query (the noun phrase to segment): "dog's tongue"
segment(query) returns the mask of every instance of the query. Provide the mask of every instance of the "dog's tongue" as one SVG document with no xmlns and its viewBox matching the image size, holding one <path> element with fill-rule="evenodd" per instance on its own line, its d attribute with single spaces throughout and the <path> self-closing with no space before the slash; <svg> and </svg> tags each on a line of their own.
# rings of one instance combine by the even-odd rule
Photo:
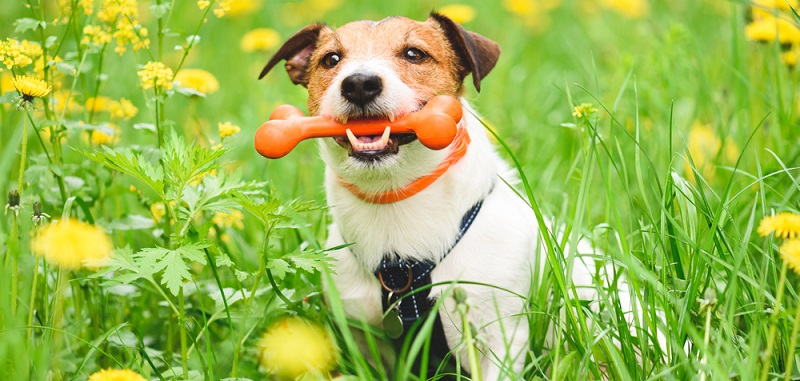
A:
<svg viewBox="0 0 800 381">
<path fill-rule="evenodd" d="M 348 128 L 346 132 L 347 137 L 354 151 L 358 152 L 365 151 L 377 151 L 385 149 L 388 145 L 391 131 L 391 127 L 387 126 L 382 135 L 375 135 L 357 136 Z"/>
</svg>

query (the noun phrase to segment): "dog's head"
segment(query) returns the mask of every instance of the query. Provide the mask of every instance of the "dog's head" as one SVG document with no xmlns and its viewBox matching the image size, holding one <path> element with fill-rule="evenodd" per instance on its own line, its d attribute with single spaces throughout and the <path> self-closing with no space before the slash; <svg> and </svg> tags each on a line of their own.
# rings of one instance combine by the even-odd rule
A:
<svg viewBox="0 0 800 381">
<path fill-rule="evenodd" d="M 391 17 L 378 22 L 368 21 L 351 22 L 335 30 L 321 23 L 307 26 L 289 39 L 274 55 L 261 72 L 261 78 L 282 60 L 286 60 L 285 67 L 293 83 L 307 87 L 309 94 L 308 107 L 311 114 L 328 116 L 342 122 L 363 118 L 385 118 L 391 120 L 422 108 L 431 97 L 441 94 L 460 96 L 463 92 L 463 79 L 471 73 L 474 85 L 479 91 L 481 81 L 494 66 L 500 53 L 498 45 L 483 36 L 464 30 L 461 26 L 444 16 L 433 13 L 426 21 L 421 22 L 402 17 Z M 403 180 L 396 170 L 417 172 L 416 167 L 422 172 L 431 164 L 435 166 L 443 153 L 429 150 L 420 144 L 413 135 L 393 135 L 387 136 L 352 136 L 324 140 L 322 153 L 325 160 L 338 174 L 348 173 L 360 178 L 375 176 L 385 178 L 386 171 L 391 171 L 396 179 Z M 415 173 L 408 173 L 408 177 L 419 176 Z"/>
</svg>

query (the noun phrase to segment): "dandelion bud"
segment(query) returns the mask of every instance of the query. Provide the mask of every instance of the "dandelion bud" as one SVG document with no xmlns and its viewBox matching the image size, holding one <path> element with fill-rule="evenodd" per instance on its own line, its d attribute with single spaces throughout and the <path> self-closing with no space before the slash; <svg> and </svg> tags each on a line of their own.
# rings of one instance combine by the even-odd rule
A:
<svg viewBox="0 0 800 381">
<path fill-rule="evenodd" d="M 11 190 L 8 194 L 8 199 L 7 206 L 10 208 L 14 208 L 19 206 L 20 202 L 20 196 L 18 190 Z"/>
<path fill-rule="evenodd" d="M 467 298 L 467 294 L 465 290 L 460 287 L 454 288 L 454 292 L 453 296 L 457 304 L 461 304 L 465 303 Z"/>
<path fill-rule="evenodd" d="M 33 216 L 36 218 L 41 218 L 42 216 L 42 210 L 40 202 L 37 201 L 33 203 Z"/>
</svg>

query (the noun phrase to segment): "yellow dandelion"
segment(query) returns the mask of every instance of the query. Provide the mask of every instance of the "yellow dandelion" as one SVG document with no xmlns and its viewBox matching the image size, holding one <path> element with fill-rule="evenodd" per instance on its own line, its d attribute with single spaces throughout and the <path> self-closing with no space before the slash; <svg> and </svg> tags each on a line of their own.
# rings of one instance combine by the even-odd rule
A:
<svg viewBox="0 0 800 381">
<path fill-rule="evenodd" d="M 129 120 L 135 116 L 138 112 L 138 108 L 134 106 L 132 102 L 122 97 L 119 101 L 112 101 L 108 106 L 107 110 L 112 118 L 119 118 Z"/>
<path fill-rule="evenodd" d="M 45 81 L 25 75 L 20 76 L 15 76 L 11 81 L 15 89 L 22 95 L 24 100 L 31 101 L 35 98 L 46 96 L 51 90 L 51 88 Z"/>
<path fill-rule="evenodd" d="M 231 0 L 228 5 L 228 8 L 226 13 L 232 16 L 244 15 L 252 13 L 260 8 L 261 4 L 261 0 Z"/>
<path fill-rule="evenodd" d="M 783 11 L 788 11 L 792 8 L 797 9 L 798 7 L 798 0 L 751 0 L 754 5 L 758 7 L 770 9 L 775 9 Z"/>
<path fill-rule="evenodd" d="M 77 269 L 81 267 L 94 268 L 102 266 L 104 261 L 109 258 L 112 248 L 112 244 L 107 234 L 101 228 L 73 219 L 55 221 L 43 229 L 40 234 L 32 240 L 32 250 L 36 255 L 43 256 L 50 263 L 68 270 Z"/>
<path fill-rule="evenodd" d="M 633 19 L 634 18 L 639 18 L 645 16 L 649 10 L 649 3 L 645 0 L 601 0 L 601 6 L 612 10 L 625 17 Z"/>
<path fill-rule="evenodd" d="M 91 97 L 86 100 L 85 104 L 85 108 L 92 112 L 105 112 L 109 111 L 109 108 L 113 100 L 105 96 L 98 96 L 96 97 Z"/>
<path fill-rule="evenodd" d="M 574 106 L 572 115 L 577 118 L 583 118 L 588 117 L 594 114 L 598 111 L 592 104 L 588 103 L 585 103 L 575 106 Z"/>
<path fill-rule="evenodd" d="M 143 69 L 137 73 L 141 80 L 141 87 L 146 90 L 147 89 L 154 88 L 157 90 L 167 89 L 168 90 L 172 89 L 173 71 L 161 62 L 153 62 L 151 61 L 146 64 Z"/>
<path fill-rule="evenodd" d="M 290 317 L 277 322 L 269 327 L 262 336 L 257 345 L 260 366 L 271 375 L 280 379 L 295 379 L 306 374 L 315 375 L 324 375 L 334 367 L 337 361 L 337 354 L 333 342 L 327 333 L 322 327 L 297 317 Z"/>
<path fill-rule="evenodd" d="M 745 27 L 745 35 L 748 40 L 764 42 L 778 41 L 782 44 L 800 43 L 800 30 L 793 22 L 782 17 L 772 15 L 768 15 L 761 19 L 752 22 Z"/>
<path fill-rule="evenodd" d="M 174 80 L 180 87 L 198 92 L 204 95 L 212 94 L 219 90 L 219 83 L 213 74 L 207 71 L 200 69 L 183 69 L 176 74 Z"/>
<path fill-rule="evenodd" d="M 242 212 L 237 210 L 235 210 L 230 213 L 218 212 L 212 217 L 212 222 L 216 225 L 222 227 L 234 227 L 240 229 L 244 229 L 243 219 L 244 221 L 244 216 Z"/>
<path fill-rule="evenodd" d="M 246 33 L 242 38 L 240 44 L 241 49 L 246 52 L 263 51 L 268 51 L 278 46 L 281 40 L 280 35 L 275 30 L 267 28 L 257 28 Z"/>
<path fill-rule="evenodd" d="M 240 127 L 229 122 L 221 123 L 221 121 L 218 125 L 218 131 L 221 138 L 222 139 L 233 136 L 240 131 Z"/>
<path fill-rule="evenodd" d="M 107 146 L 116 144 L 119 140 L 119 135 L 120 131 L 117 126 L 108 124 L 104 124 L 101 128 L 95 129 L 91 131 L 91 143 L 98 146 L 103 145 Z"/>
<path fill-rule="evenodd" d="M 0 95 L 10 91 L 14 90 L 15 88 L 12 82 L 13 76 L 10 72 L 4 71 L 0 74 Z"/>
<path fill-rule="evenodd" d="M 773 216 L 765 216 L 759 224 L 757 231 L 762 237 L 773 233 L 777 237 L 787 239 L 794 239 L 800 237 L 800 215 L 788 212 L 784 212 Z"/>
<path fill-rule="evenodd" d="M 105 369 L 92 374 L 88 379 L 88 381 L 147 381 L 144 377 L 133 371 L 128 369 L 119 370 L 113 369 Z"/>
<path fill-rule="evenodd" d="M 719 155 L 720 159 L 727 163 L 733 163 L 738 159 L 740 152 L 739 148 L 731 136 L 727 136 L 724 141 L 724 150 L 722 146 L 723 142 L 711 125 L 695 122 L 689 132 L 687 148 L 695 167 L 706 181 L 713 182 L 715 178 L 716 170 L 713 160 Z M 687 159 L 686 166 L 686 176 L 689 181 L 695 182 L 695 177 L 689 161 Z M 723 150 L 720 155 L 721 148 Z"/>
<path fill-rule="evenodd" d="M 438 12 L 443 15 L 458 23 L 463 24 L 469 22 L 475 18 L 475 9 L 471 6 L 463 4 L 452 4 L 440 8 Z"/>
<path fill-rule="evenodd" d="M 800 239 L 788 239 L 780 246 L 779 251 L 781 257 L 783 261 L 787 263 L 788 267 L 794 271 L 795 273 L 800 274 Z"/>
</svg>

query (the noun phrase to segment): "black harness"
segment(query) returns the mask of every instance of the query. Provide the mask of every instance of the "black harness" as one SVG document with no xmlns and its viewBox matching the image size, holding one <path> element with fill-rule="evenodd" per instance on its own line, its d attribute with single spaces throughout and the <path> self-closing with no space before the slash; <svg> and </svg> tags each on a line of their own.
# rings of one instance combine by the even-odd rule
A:
<svg viewBox="0 0 800 381">
<path fill-rule="evenodd" d="M 389 337 L 393 339 L 398 346 L 402 345 L 407 335 L 413 333 L 413 327 L 420 319 L 425 317 L 433 308 L 435 301 L 430 299 L 431 273 L 438 263 L 433 261 L 419 261 L 404 259 L 398 259 L 396 254 L 384 256 L 375 275 L 381 283 L 384 315 L 384 329 Z M 438 362 L 448 357 L 449 350 L 440 317 L 436 314 L 434 326 L 430 343 L 430 357 L 439 361 L 430 361 L 430 365 L 435 368 L 428 370 L 434 372 Z M 457 245 L 470 227 L 480 211 L 484 200 L 480 200 L 468 210 L 461 220 L 459 232 L 450 248 L 446 251 L 442 259 Z"/>
</svg>

